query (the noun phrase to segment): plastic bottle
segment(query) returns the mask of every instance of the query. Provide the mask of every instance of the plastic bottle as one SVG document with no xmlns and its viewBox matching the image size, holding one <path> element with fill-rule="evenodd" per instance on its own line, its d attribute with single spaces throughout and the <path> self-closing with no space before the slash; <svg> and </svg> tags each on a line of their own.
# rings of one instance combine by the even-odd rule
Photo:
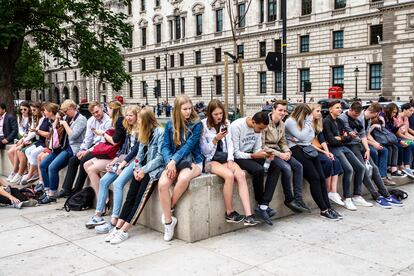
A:
<svg viewBox="0 0 414 276">
<path fill-rule="evenodd" d="M 266 159 L 266 160 L 263 166 L 265 172 L 267 172 L 269 168 L 271 160 L 270 159 Z"/>
</svg>

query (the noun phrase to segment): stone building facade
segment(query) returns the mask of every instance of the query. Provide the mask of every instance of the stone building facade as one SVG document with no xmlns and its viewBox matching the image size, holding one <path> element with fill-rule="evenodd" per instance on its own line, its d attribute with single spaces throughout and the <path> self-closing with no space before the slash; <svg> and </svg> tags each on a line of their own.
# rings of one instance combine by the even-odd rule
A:
<svg viewBox="0 0 414 276">
<path fill-rule="evenodd" d="M 281 73 L 268 72 L 265 63 L 265 55 L 271 51 L 281 52 L 282 23 L 279 0 L 252 0 L 250 6 L 248 0 L 231 0 L 234 14 L 245 18 L 236 29 L 237 46 L 235 50 L 226 0 L 133 0 L 129 20 L 134 27 L 132 48 L 124 50 L 126 69 L 132 74 L 132 81 L 120 92 L 128 103 L 147 103 L 151 105 L 164 101 L 182 93 L 189 95 L 196 102 L 201 101 L 208 102 L 212 97 L 224 100 L 225 81 L 224 68 L 225 51 L 235 55 L 237 50 L 243 57 L 245 105 L 256 105 L 270 99 L 282 97 Z M 414 0 L 293 0 L 287 2 L 287 97 L 293 101 L 302 100 L 305 81 L 312 82 L 312 91 L 307 93 L 307 98 L 316 100 L 328 97 L 328 89 L 333 86 L 343 86 L 344 98 L 358 97 L 364 99 L 376 99 L 380 94 L 403 100 L 412 95 L 414 90 Z M 73 80 L 74 71 L 52 69 L 48 71 L 50 83 L 62 93 L 66 83 L 70 94 L 77 87 L 81 96 L 91 99 L 92 81 Z M 234 69 L 230 59 L 228 70 L 229 104 L 233 103 L 234 79 Z M 110 100 L 115 93 L 109 91 L 104 95 Z M 159 88 L 159 98 L 155 97 L 155 88 Z"/>
</svg>

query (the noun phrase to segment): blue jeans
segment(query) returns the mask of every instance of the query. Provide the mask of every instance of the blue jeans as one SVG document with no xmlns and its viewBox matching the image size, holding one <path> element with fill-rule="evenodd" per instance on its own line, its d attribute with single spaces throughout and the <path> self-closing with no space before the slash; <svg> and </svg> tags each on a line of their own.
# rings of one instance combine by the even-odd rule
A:
<svg viewBox="0 0 414 276">
<path fill-rule="evenodd" d="M 40 165 L 40 169 L 43 181 L 44 187 L 49 188 L 52 192 L 57 191 L 59 184 L 59 171 L 68 165 L 69 160 L 73 155 L 72 151 L 69 147 L 69 149 L 63 150 L 59 152 L 52 152 L 42 161 Z"/>
<path fill-rule="evenodd" d="M 302 189 L 303 167 L 301 163 L 300 163 L 293 157 L 287 161 L 285 161 L 278 157 L 275 157 L 273 161 L 278 168 L 279 166 L 281 173 L 281 181 L 286 202 L 290 202 L 294 199 L 302 201 Z M 293 175 L 294 198 L 292 195 L 292 189 L 291 185 L 292 179 L 292 173 Z"/>
<path fill-rule="evenodd" d="M 398 155 L 398 165 L 410 165 L 411 163 L 412 158 L 414 149 L 414 143 L 410 144 L 408 147 L 403 147 L 399 142 L 398 145 L 397 144 L 399 150 Z"/>
<path fill-rule="evenodd" d="M 114 191 L 113 205 L 112 216 L 114 218 L 118 218 L 121 211 L 122 204 L 123 198 L 123 189 L 126 184 L 132 179 L 133 175 L 134 162 L 131 162 L 128 166 L 123 169 L 120 175 L 112 172 L 108 172 L 101 178 L 99 187 L 99 191 L 97 199 L 96 212 L 103 213 L 104 211 L 106 199 L 107 199 L 109 186 L 113 183 Z"/>
<path fill-rule="evenodd" d="M 370 145 L 369 144 L 370 151 L 370 155 L 372 159 L 372 160 L 378 168 L 381 177 L 386 177 L 387 175 L 388 155 L 388 151 L 387 147 L 383 147 L 383 149 L 382 150 L 378 150 L 372 146 Z"/>
</svg>

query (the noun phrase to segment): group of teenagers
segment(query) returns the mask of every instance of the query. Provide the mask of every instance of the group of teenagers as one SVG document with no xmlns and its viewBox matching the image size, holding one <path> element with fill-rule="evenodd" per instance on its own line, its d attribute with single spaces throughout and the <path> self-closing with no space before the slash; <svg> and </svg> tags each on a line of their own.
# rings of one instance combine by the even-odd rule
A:
<svg viewBox="0 0 414 276">
<path fill-rule="evenodd" d="M 320 210 L 320 217 L 334 221 L 342 219 L 342 215 L 331 206 L 332 202 L 354 212 L 359 206 L 370 207 L 374 205 L 362 198 L 362 183 L 366 187 L 377 205 L 384 208 L 404 205 L 389 193 L 385 185 L 395 185 L 393 177 L 414 177 L 411 166 L 414 149 L 414 131 L 409 126 L 409 118 L 414 112 L 414 108 L 410 104 L 402 105 L 401 110 L 392 102 L 384 109 L 377 103 L 373 103 L 364 111 L 360 102 L 354 102 L 349 110 L 343 114 L 340 101 L 332 101 L 329 105 L 329 115 L 323 120 L 320 105 L 299 103 L 287 119 L 287 101 L 275 100 L 271 112 L 261 111 L 250 117 L 239 118 L 230 124 L 226 118 L 225 108 L 221 101 L 214 99 L 208 105 L 205 119 L 200 120 L 189 97 L 185 95 L 175 97 L 171 120 L 162 128 L 151 108 L 142 108 L 134 105 L 126 107 L 125 112 L 119 101 L 110 101 L 107 115 L 98 102 L 92 102 L 88 105 L 92 116 L 88 119 L 79 113 L 76 103 L 69 99 L 59 105 L 48 102 L 43 104 L 22 102 L 17 122 L 19 138 L 8 151 L 8 156 L 13 166 L 13 170 L 7 179 L 11 183 L 27 184 L 39 181 L 35 188 L 44 192 L 38 200 L 39 204 L 47 204 L 81 191 L 87 178 L 96 195 L 96 212 L 86 223 L 87 228 L 94 228 L 97 234 L 106 234 L 105 241 L 115 245 L 128 238 L 128 231 L 137 221 L 153 191 L 157 186 L 162 210 L 161 220 L 164 225 L 164 240 L 169 241 L 173 238 L 177 220 L 174 214 L 175 207 L 193 179 L 203 173 L 211 173 L 223 178 L 224 218 L 227 222 L 253 226 L 263 221 L 270 226 L 276 213 L 270 206 L 280 175 L 284 196 L 284 204 L 296 213 L 310 212 L 310 208 L 304 203 L 302 194 L 303 178 L 309 183 L 311 195 Z M 10 118 L 6 120 L 5 106 L 0 104 L 0 138 L 3 144 L 10 142 Z M 19 207 L 23 204 L 18 192 L 14 194 L 3 187 L 0 191 L 0 202 Z M 399 139 L 397 143 L 382 144 L 375 140 L 374 129 L 387 129 Z M 233 207 L 233 190 L 236 183 L 244 215 L 238 213 Z M 256 205 L 252 210 L 245 170 L 251 175 Z M 59 191 L 59 170 L 68 167 L 62 186 Z M 338 178 L 343 173 L 343 196 L 337 192 Z M 103 217 L 108 211 L 111 204 L 112 210 L 111 218 L 106 222 Z M 125 201 L 123 197 L 123 188 L 130 183 Z M 113 196 L 108 190 L 113 185 Z"/>
</svg>

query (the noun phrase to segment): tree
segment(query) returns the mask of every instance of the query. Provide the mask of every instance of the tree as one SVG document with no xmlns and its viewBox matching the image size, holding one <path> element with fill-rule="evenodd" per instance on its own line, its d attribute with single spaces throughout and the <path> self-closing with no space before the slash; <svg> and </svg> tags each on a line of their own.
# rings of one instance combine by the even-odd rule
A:
<svg viewBox="0 0 414 276">
<path fill-rule="evenodd" d="M 111 11 L 108 5 L 113 3 L 117 5 L 130 4 L 130 0 L 121 1 L 85 0 L 1 0 L 0 5 L 0 62 L 0 93 L 9 107 L 13 108 L 13 72 L 16 67 L 16 63 L 21 54 L 25 38 L 34 43 L 40 51 L 43 51 L 56 58 L 61 66 L 70 66 L 78 63 L 84 76 L 96 76 L 101 80 L 106 80 L 114 84 L 114 89 L 119 89 L 129 77 L 125 72 L 119 47 L 130 47 L 132 28 L 126 21 L 127 15 Z"/>
</svg>

